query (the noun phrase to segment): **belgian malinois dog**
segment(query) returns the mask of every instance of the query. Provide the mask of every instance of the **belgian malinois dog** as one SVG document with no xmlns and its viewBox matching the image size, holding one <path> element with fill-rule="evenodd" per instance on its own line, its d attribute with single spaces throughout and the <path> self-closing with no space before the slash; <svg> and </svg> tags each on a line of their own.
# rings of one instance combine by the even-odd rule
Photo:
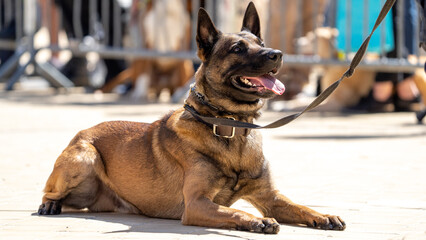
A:
<svg viewBox="0 0 426 240">
<path fill-rule="evenodd" d="M 313 228 L 345 230 L 345 223 L 337 216 L 322 214 L 311 209 L 294 203 L 277 191 L 273 186 L 268 164 L 262 151 L 261 135 L 255 130 L 212 125 L 199 120 L 185 108 L 180 108 L 151 124 L 125 121 L 105 122 L 78 133 L 59 157 L 45 186 L 43 199 L 38 211 L 40 215 L 60 214 L 62 206 L 98 212 L 103 211 L 117 211 L 141 214 L 151 217 L 180 219 L 184 225 L 192 225 L 243 230 L 264 233 L 279 233 L 280 223 L 291 224 L 303 224 Z M 257 117 L 265 99 L 284 92 L 284 85 L 272 76 L 281 67 L 282 55 L 280 51 L 264 47 L 260 34 L 259 18 L 255 6 L 251 2 L 246 11 L 241 32 L 234 34 L 226 34 L 218 31 L 204 9 L 199 9 L 197 32 L 198 55 L 202 63 L 196 74 L 196 82 L 185 104 L 200 115 L 222 118 L 232 118 L 239 121 L 251 123 Z M 228 207 L 239 199 L 245 199 L 256 207 L 265 217 L 259 217 Z"/>
</svg>

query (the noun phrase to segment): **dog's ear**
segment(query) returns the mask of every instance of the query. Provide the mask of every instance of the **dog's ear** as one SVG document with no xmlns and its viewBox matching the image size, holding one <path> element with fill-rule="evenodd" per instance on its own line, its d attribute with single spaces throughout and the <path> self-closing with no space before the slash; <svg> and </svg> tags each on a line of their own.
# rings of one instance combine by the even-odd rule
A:
<svg viewBox="0 0 426 240">
<path fill-rule="evenodd" d="M 218 31 L 210 18 L 207 12 L 202 8 L 200 8 L 198 14 L 197 31 L 196 40 L 198 47 L 198 56 L 203 62 L 207 59 L 211 52 L 221 33 L 222 32 Z"/>
<path fill-rule="evenodd" d="M 257 11 L 253 2 L 250 2 L 247 8 L 244 16 L 243 23 L 241 31 L 245 31 L 244 30 L 248 31 L 252 33 L 258 37 L 261 38 L 260 27 L 260 20 Z"/>
</svg>

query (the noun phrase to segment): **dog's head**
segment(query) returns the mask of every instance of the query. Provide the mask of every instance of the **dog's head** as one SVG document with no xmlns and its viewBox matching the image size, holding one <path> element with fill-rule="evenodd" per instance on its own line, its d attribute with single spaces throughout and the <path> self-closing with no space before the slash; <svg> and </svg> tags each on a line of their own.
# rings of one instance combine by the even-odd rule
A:
<svg viewBox="0 0 426 240">
<path fill-rule="evenodd" d="M 283 84 L 273 76 L 281 66 L 282 62 L 282 55 L 281 51 L 265 47 L 261 38 L 259 17 L 256 9 L 253 3 L 249 3 L 244 16 L 241 32 L 229 34 L 223 33 L 217 29 L 204 9 L 200 9 L 198 13 L 198 21 L 196 41 L 198 46 L 198 55 L 202 62 L 202 66 L 197 74 L 197 81 L 203 81 L 204 88 L 207 88 L 223 98 L 231 99 L 240 103 L 247 102 L 255 102 L 262 98 L 270 98 L 277 94 L 282 95 L 285 89 Z"/>
</svg>

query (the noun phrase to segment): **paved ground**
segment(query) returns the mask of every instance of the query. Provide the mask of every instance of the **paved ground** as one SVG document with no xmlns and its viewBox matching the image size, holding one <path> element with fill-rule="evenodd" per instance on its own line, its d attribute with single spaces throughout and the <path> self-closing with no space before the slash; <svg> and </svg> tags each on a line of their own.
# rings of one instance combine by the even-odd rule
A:
<svg viewBox="0 0 426 240">
<path fill-rule="evenodd" d="M 81 94 L 57 95 L 45 92 L 23 93 L 0 93 L 0 239 L 207 239 L 422 239 L 426 239 L 426 125 L 416 125 L 413 113 L 372 114 L 366 115 L 344 115 L 311 113 L 283 128 L 263 131 L 265 153 L 271 163 L 277 186 L 289 197 L 296 202 L 307 205 L 321 212 L 340 215 L 347 223 L 347 231 L 340 232 L 316 230 L 295 226 L 282 225 L 280 233 L 273 236 L 244 232 L 196 227 L 182 226 L 179 221 L 146 218 L 141 216 L 107 213 L 103 214 L 66 212 L 62 215 L 51 217 L 40 217 L 34 214 L 40 203 L 43 186 L 53 166 L 54 161 L 77 131 L 89 127 L 102 121 L 119 119 L 150 122 L 179 105 L 161 104 L 140 105 L 120 101 L 113 95 L 102 98 Z M 263 123 L 277 118 L 284 113 L 266 112 L 258 123 Z M 248 203 L 240 201 L 234 207 L 258 214 Z"/>
</svg>

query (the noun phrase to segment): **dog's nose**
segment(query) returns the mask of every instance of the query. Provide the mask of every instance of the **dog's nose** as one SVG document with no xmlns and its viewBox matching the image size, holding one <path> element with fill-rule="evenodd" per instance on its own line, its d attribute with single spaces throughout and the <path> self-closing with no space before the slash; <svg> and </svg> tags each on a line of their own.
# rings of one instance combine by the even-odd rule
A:
<svg viewBox="0 0 426 240">
<path fill-rule="evenodd" d="M 282 52 L 279 50 L 273 50 L 269 51 L 267 55 L 269 59 L 275 62 L 280 61 L 281 61 L 282 57 Z"/>
</svg>

